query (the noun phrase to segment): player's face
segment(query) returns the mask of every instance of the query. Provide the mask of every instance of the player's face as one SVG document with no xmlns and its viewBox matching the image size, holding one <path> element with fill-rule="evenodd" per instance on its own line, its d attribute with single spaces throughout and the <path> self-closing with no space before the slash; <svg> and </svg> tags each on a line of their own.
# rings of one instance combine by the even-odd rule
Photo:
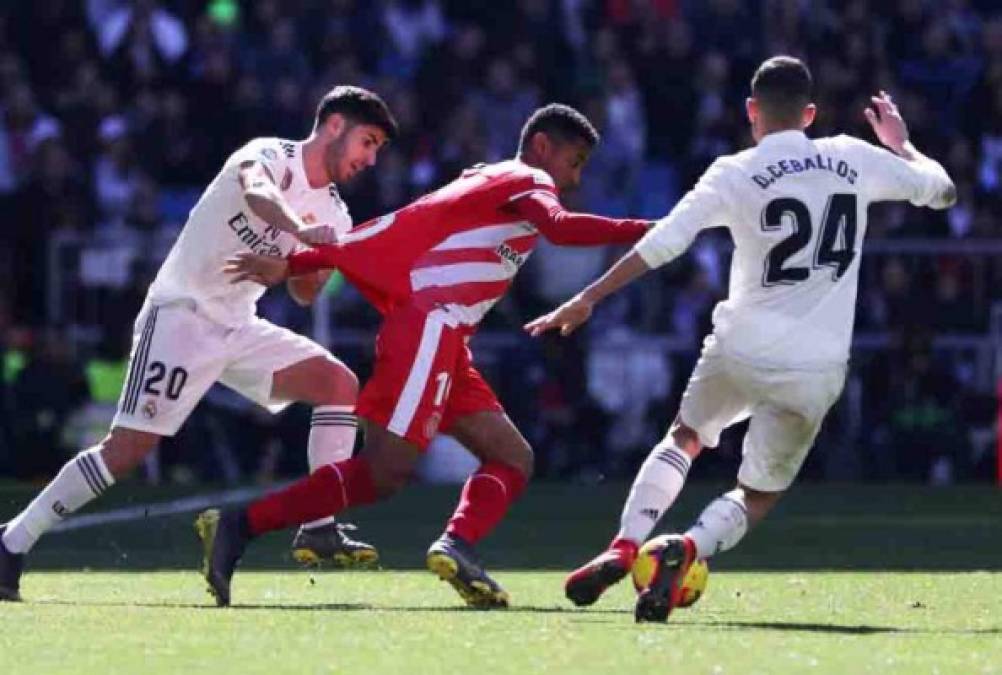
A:
<svg viewBox="0 0 1002 675">
<path fill-rule="evenodd" d="M 591 147 L 583 140 L 551 143 L 542 163 L 542 167 L 552 178 L 558 191 L 562 192 L 575 189 L 581 183 L 581 175 L 590 155 Z"/>
<path fill-rule="evenodd" d="M 378 153 L 387 140 L 385 132 L 380 127 L 364 124 L 349 124 L 329 143 L 326 153 L 326 165 L 332 181 L 336 183 L 345 183 L 376 162 Z"/>
</svg>

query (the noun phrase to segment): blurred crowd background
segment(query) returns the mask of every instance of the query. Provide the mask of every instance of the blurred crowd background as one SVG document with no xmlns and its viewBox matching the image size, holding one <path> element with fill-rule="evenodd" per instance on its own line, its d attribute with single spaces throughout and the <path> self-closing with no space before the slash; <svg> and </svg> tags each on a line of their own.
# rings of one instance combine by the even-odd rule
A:
<svg viewBox="0 0 1002 675">
<path fill-rule="evenodd" d="M 961 201 L 946 214 L 886 204 L 871 209 L 850 380 L 804 471 L 809 479 L 949 482 L 994 477 L 996 358 L 1002 243 L 1002 12 L 993 0 L 212 0 L 27 0 L 0 4 L 0 475 L 40 480 L 105 431 L 119 395 L 135 312 L 193 203 L 229 153 L 253 136 L 306 137 L 318 98 L 335 83 L 360 84 L 383 94 L 401 123 L 402 134 L 364 178 L 343 190 L 357 223 L 385 212 L 449 180 L 467 165 L 513 157 L 521 124 L 537 105 L 559 100 L 580 107 L 604 134 L 579 191 L 566 199 L 570 207 L 605 214 L 656 218 L 665 214 L 715 156 L 749 146 L 743 103 L 752 71 L 765 56 L 786 52 L 806 58 L 813 70 L 820 114 L 811 134 L 851 133 L 874 141 L 861 115 L 870 95 L 882 89 L 895 95 L 919 148 L 942 161 L 957 183 Z M 575 339 L 528 340 L 519 333 L 522 322 L 557 304 L 600 273 L 622 250 L 540 248 L 528 262 L 509 297 L 492 313 L 474 347 L 482 367 L 536 451 L 542 476 L 583 480 L 630 475 L 670 420 L 709 324 L 709 311 L 726 290 L 730 244 L 725 234 L 707 233 L 684 259 L 615 297 Z M 247 481 L 303 471 L 309 411 L 296 408 L 275 419 L 218 387 L 144 472 L 149 481 Z M 319 338 L 365 377 L 377 318 L 350 287 L 335 279 L 314 311 L 297 308 L 282 291 L 269 292 L 261 306 L 264 316 Z M 731 476 L 741 448 L 730 433 L 717 453 L 703 455 L 694 475 Z"/>
</svg>

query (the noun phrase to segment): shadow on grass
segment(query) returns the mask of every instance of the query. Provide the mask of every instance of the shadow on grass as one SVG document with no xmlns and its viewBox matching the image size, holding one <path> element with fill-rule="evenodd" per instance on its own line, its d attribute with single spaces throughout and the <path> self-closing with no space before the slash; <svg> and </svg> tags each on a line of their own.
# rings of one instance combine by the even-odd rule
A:
<svg viewBox="0 0 1002 675">
<path fill-rule="evenodd" d="M 924 629 L 888 626 L 830 624 L 818 623 L 743 621 L 694 621 L 686 624 L 711 629 L 715 628 L 731 630 L 768 630 L 786 632 L 804 632 L 849 635 L 900 634 L 911 635 L 1002 635 L 1002 628 L 966 629 Z"/>
<path fill-rule="evenodd" d="M 101 601 L 72 601 L 48 599 L 28 602 L 33 605 L 79 607 L 106 607 L 168 609 L 188 609 L 211 610 L 222 612 L 257 611 L 284 611 L 317 612 L 323 611 L 344 612 L 369 611 L 376 612 L 415 613 L 429 612 L 434 613 L 453 612 L 478 614 L 492 612 L 511 614 L 577 614 L 582 617 L 590 615 L 625 615 L 631 613 L 626 610 L 598 609 L 583 611 L 575 608 L 554 606 L 515 606 L 500 610 L 485 610 L 458 605 L 440 606 L 381 606 L 364 603 L 247 604 L 238 603 L 226 608 L 220 608 L 207 603 L 145 602 Z"/>
</svg>

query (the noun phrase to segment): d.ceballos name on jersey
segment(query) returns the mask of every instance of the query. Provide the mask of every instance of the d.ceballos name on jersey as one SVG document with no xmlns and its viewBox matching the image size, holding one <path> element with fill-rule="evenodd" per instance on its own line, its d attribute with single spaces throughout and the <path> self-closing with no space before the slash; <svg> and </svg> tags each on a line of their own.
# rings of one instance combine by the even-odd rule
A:
<svg viewBox="0 0 1002 675">
<path fill-rule="evenodd" d="M 859 173 L 843 160 L 835 160 L 831 157 L 819 154 L 812 157 L 792 158 L 781 160 L 774 164 L 769 164 L 764 167 L 766 173 L 754 173 L 751 178 L 760 188 L 765 189 L 784 176 L 798 174 L 808 171 L 814 171 L 818 170 L 831 172 L 846 180 L 851 185 L 855 185 Z"/>
<path fill-rule="evenodd" d="M 254 254 L 273 256 L 281 256 L 281 249 L 275 242 L 281 232 L 278 228 L 268 224 L 262 234 L 253 229 L 247 216 L 241 211 L 227 221 L 229 227 L 241 242 L 249 248 Z"/>
</svg>

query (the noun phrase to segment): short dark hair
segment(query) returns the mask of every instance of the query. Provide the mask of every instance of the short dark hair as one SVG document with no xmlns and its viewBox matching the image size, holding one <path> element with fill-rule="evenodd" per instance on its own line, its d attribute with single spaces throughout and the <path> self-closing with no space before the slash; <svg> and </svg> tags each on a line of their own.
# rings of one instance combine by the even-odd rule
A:
<svg viewBox="0 0 1002 675">
<path fill-rule="evenodd" d="M 789 56 L 775 56 L 764 61 L 756 71 L 751 80 L 751 94 L 758 102 L 761 109 L 768 118 L 781 123 L 797 123 L 803 108 L 811 102 L 812 77 L 808 67 L 799 59 Z"/>
<path fill-rule="evenodd" d="M 332 114 L 339 113 L 353 123 L 377 126 L 386 134 L 388 140 L 393 140 L 399 133 L 398 124 L 386 104 L 379 95 L 360 87 L 342 85 L 332 88 L 320 101 L 316 112 L 315 128 L 319 128 Z"/>
<path fill-rule="evenodd" d="M 552 103 L 536 110 L 528 119 L 521 132 L 519 144 L 519 153 L 525 151 L 530 140 L 535 133 L 541 132 L 561 143 L 576 140 L 583 140 L 591 147 L 595 146 L 600 139 L 600 135 L 588 119 L 581 113 L 568 105 L 556 103 Z"/>
</svg>

